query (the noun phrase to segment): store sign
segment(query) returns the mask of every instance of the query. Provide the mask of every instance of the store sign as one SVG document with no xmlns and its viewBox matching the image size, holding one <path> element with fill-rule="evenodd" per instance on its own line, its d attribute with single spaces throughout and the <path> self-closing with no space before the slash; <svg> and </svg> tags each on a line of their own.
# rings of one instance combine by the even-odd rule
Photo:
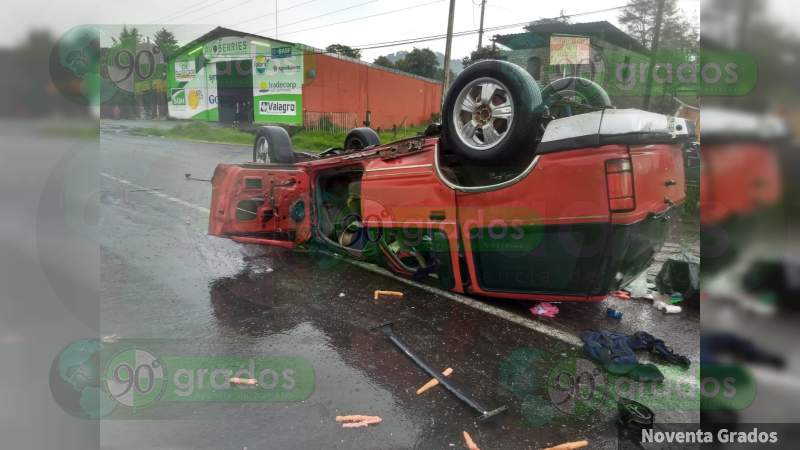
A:
<svg viewBox="0 0 800 450">
<path fill-rule="evenodd" d="M 186 99 L 185 90 L 181 88 L 173 88 L 171 91 L 171 103 L 175 106 L 186 106 Z"/>
<path fill-rule="evenodd" d="M 263 74 L 266 72 L 267 68 L 268 58 L 264 55 L 258 55 L 255 59 L 255 65 L 254 63 L 255 69 L 257 74 Z"/>
<path fill-rule="evenodd" d="M 287 58 L 292 56 L 292 47 L 273 47 L 271 50 L 272 57 L 275 58 Z"/>
<path fill-rule="evenodd" d="M 188 95 L 188 103 L 189 107 L 193 110 L 197 109 L 203 102 L 204 95 L 202 91 L 198 89 L 190 89 Z"/>
<path fill-rule="evenodd" d="M 267 100 L 259 102 L 259 110 L 261 114 L 268 115 L 291 116 L 296 115 L 297 106 L 295 101 L 277 101 Z"/>
<path fill-rule="evenodd" d="M 250 41 L 237 37 L 224 37 L 206 43 L 204 47 L 204 55 L 210 58 L 229 56 L 250 56 Z"/>
<path fill-rule="evenodd" d="M 578 36 L 566 36 L 552 35 L 550 39 L 550 65 L 572 65 L 589 64 L 591 61 L 591 51 L 590 38 Z"/>
<path fill-rule="evenodd" d="M 186 82 L 190 81 L 194 79 L 196 75 L 196 68 L 194 60 L 186 60 L 182 61 L 176 61 L 174 66 L 175 70 L 175 77 L 178 82 Z"/>
</svg>

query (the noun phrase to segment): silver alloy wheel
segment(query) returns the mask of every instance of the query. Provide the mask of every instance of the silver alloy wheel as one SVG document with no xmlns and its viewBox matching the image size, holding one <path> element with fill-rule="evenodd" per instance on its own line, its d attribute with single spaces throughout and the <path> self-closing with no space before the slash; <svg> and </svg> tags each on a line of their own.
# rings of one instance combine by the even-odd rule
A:
<svg viewBox="0 0 800 450">
<path fill-rule="evenodd" d="M 258 139 L 256 149 L 256 162 L 261 163 L 269 163 L 269 145 L 266 136 L 260 136 Z"/>
<path fill-rule="evenodd" d="M 456 99 L 453 112 L 455 130 L 459 139 L 467 146 L 476 150 L 486 150 L 494 147 L 506 137 L 511 127 L 514 117 L 514 104 L 509 92 L 505 85 L 496 79 L 488 77 L 483 77 L 472 81 L 463 88 Z"/>
</svg>

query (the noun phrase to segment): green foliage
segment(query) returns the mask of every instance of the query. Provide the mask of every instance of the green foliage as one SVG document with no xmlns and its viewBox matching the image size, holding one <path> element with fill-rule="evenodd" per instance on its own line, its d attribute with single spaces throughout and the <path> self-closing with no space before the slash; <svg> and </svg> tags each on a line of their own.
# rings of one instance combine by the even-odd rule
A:
<svg viewBox="0 0 800 450">
<path fill-rule="evenodd" d="M 112 37 L 114 47 L 118 47 L 135 48 L 137 44 L 142 41 L 142 36 L 136 27 L 131 27 L 130 29 L 126 26 L 128 25 L 124 25 L 118 37 Z"/>
<path fill-rule="evenodd" d="M 695 49 L 698 45 L 698 30 L 682 14 L 677 5 L 677 0 L 664 0 L 664 6 L 659 47 L 663 49 Z M 654 36 L 656 17 L 659 0 L 629 0 L 628 4 L 621 12 L 618 19 L 624 30 L 647 48 L 652 48 L 652 40 Z"/>
<path fill-rule="evenodd" d="M 423 49 L 415 48 L 404 57 L 395 63 L 395 67 L 399 70 L 409 73 L 429 78 L 436 77 L 439 66 L 436 55 L 434 52 L 427 48 Z"/>
<path fill-rule="evenodd" d="M 464 68 L 465 68 L 481 60 L 492 59 L 504 59 L 499 51 L 491 46 L 485 46 L 475 51 L 471 52 L 470 56 L 462 58 L 462 64 Z"/>
<path fill-rule="evenodd" d="M 254 141 L 254 133 L 213 125 L 203 122 L 188 122 L 179 124 L 171 128 L 139 128 L 131 130 L 132 134 L 142 136 L 159 137 L 182 140 L 188 140 L 252 146 Z M 299 130 L 292 135 L 293 147 L 299 151 L 317 152 L 334 147 L 342 148 L 347 133 L 343 131 L 335 132 Z M 379 135 L 383 144 L 396 140 L 415 136 L 424 131 L 425 126 L 418 126 L 403 129 L 380 131 Z"/>
<path fill-rule="evenodd" d="M 387 57 L 382 55 L 377 58 L 373 61 L 373 64 L 384 67 L 391 68 L 395 68 L 395 64 L 388 58 Z"/>
<path fill-rule="evenodd" d="M 179 47 L 178 43 L 173 33 L 162 26 L 162 29 L 155 33 L 153 36 L 154 43 L 159 47 L 163 54 L 166 59 L 173 54 Z"/>
<path fill-rule="evenodd" d="M 357 59 L 361 59 L 361 52 L 359 49 L 355 49 L 346 45 L 340 44 L 331 44 L 325 48 L 325 51 L 329 53 L 334 53 L 353 58 Z"/>
<path fill-rule="evenodd" d="M 235 129 L 213 126 L 203 122 L 188 122 L 190 123 L 179 124 L 170 129 L 158 128 L 138 128 L 131 131 L 131 133 L 136 135 L 160 137 L 183 140 L 191 140 L 221 143 L 239 144 L 252 145 L 254 137 L 249 133 Z"/>
</svg>

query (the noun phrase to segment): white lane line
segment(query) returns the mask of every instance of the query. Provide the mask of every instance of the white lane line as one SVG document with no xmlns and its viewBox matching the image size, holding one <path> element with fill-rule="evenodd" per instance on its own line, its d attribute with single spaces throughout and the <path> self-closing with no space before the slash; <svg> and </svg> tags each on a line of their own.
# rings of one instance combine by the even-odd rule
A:
<svg viewBox="0 0 800 450">
<path fill-rule="evenodd" d="M 100 172 L 100 175 L 105 178 L 118 182 L 118 183 L 133 187 L 140 190 L 145 193 L 153 195 L 166 200 L 186 207 L 207 214 L 211 213 L 208 208 L 194 204 L 178 198 L 170 196 L 161 192 L 152 189 L 112 175 L 104 172 Z"/>
<path fill-rule="evenodd" d="M 359 261 L 350 259 L 345 257 L 338 258 L 369 271 L 387 276 L 412 286 L 457 302 L 486 313 L 503 319 L 571 345 L 581 347 L 583 344 L 578 336 L 569 333 L 547 325 L 515 314 L 494 306 L 481 302 L 454 292 L 448 291 L 416 282 L 396 275 L 383 268 Z"/>
<path fill-rule="evenodd" d="M 581 346 L 582 342 L 577 336 L 550 326 L 518 315 L 462 295 L 416 282 L 396 275 L 380 267 L 347 258 L 340 258 L 349 263 L 375 273 L 390 277 L 404 283 L 462 304 L 472 308 L 503 319 L 574 346 Z M 143 189 L 148 193 L 172 202 L 206 213 L 211 211 L 207 208 L 193 204 L 177 198 L 169 196 L 159 191 L 154 191 L 124 179 L 102 172 L 101 176 L 138 189 Z"/>
</svg>

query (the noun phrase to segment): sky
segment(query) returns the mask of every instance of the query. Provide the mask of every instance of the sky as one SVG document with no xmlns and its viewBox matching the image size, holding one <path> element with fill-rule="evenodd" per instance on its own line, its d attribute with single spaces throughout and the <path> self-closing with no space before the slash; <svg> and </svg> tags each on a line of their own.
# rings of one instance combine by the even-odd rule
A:
<svg viewBox="0 0 800 450">
<path fill-rule="evenodd" d="M 164 25 L 175 33 L 179 41 L 187 42 L 218 25 L 321 48 L 333 43 L 357 46 L 446 33 L 449 0 L 174 0 L 107 1 L 101 4 L 95 0 L 50 1 L 44 8 L 40 1 L 11 0 L 0 20 L 3 32 L 0 36 L 0 46 L 11 46 L 20 43 L 31 29 L 48 29 L 58 36 L 74 26 L 88 23 L 107 24 L 149 24 Z M 558 16 L 562 8 L 566 14 L 582 13 L 623 6 L 628 0 L 562 0 L 557 2 L 530 0 L 486 0 L 485 27 L 493 27 Z M 454 32 L 478 29 L 480 17 L 480 0 L 456 0 Z M 362 52 L 362 59 L 370 62 L 380 55 L 411 49 L 416 45 L 444 53 L 445 39 L 437 41 L 367 50 Z M 453 59 L 466 56 L 477 47 L 477 34 L 454 38 L 452 50 Z M 581 22 L 604 20 L 617 24 L 618 11 L 607 11 L 575 17 L 574 21 Z M 699 22 L 700 0 L 679 0 L 679 6 L 690 20 Z M 522 31 L 521 26 L 488 33 L 483 41 L 488 44 L 492 34 L 504 34 Z M 278 12 L 278 26 L 275 30 L 276 1 Z M 791 0 L 773 0 L 779 3 L 787 1 L 791 9 Z"/>
</svg>

